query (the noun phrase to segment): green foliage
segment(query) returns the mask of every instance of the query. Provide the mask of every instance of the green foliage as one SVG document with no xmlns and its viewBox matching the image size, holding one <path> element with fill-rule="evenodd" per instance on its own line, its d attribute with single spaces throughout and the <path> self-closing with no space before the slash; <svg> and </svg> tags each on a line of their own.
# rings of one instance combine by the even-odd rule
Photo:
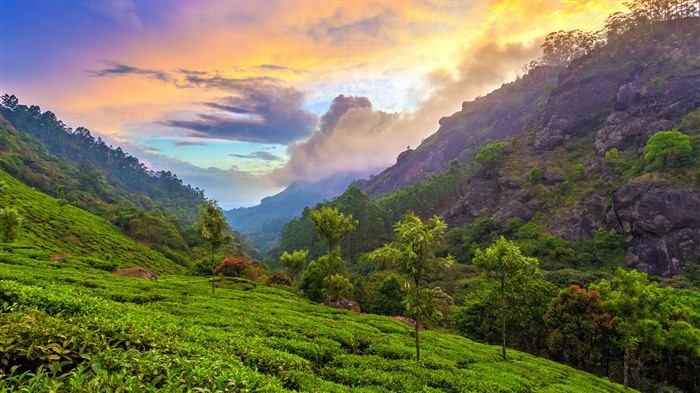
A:
<svg viewBox="0 0 700 393">
<path fill-rule="evenodd" d="M 496 164 L 500 160 L 503 155 L 505 146 L 505 142 L 493 142 L 487 144 L 482 148 L 478 151 L 475 158 L 476 162 L 484 166 L 490 166 Z"/>
<path fill-rule="evenodd" d="M 556 298 L 549 304 L 549 308 L 544 318 L 545 323 L 550 330 L 547 343 L 553 358 L 581 369 L 593 370 L 595 365 L 602 364 L 610 340 L 613 323 L 610 315 L 605 311 L 599 292 L 589 290 L 573 285 L 568 288 L 561 290 Z"/>
<path fill-rule="evenodd" d="M 290 254 L 285 250 L 279 259 L 281 263 L 287 270 L 293 279 L 297 279 L 304 268 L 306 260 L 309 250 L 297 250 Z"/>
<path fill-rule="evenodd" d="M 648 141 L 644 149 L 644 158 L 648 169 L 653 170 L 658 169 L 663 170 L 667 170 L 684 167 L 691 163 L 692 159 L 692 147 L 688 136 L 676 130 L 670 131 L 662 131 L 655 134 Z"/>
<path fill-rule="evenodd" d="M 399 273 L 403 274 L 408 278 L 406 294 L 402 303 L 408 315 L 415 319 L 416 360 L 420 362 L 419 326 L 421 320 L 433 320 L 440 314 L 435 303 L 435 293 L 424 287 L 424 281 L 429 279 L 431 275 L 449 266 L 452 262 L 452 257 L 442 258 L 437 257 L 437 253 L 442 246 L 446 224 L 435 216 L 425 222 L 411 212 L 407 212 L 403 219 L 395 224 L 395 241 L 373 252 L 368 258 L 380 264 L 389 264 L 395 267 Z"/>
<path fill-rule="evenodd" d="M 497 299 L 502 329 L 502 359 L 507 360 L 506 349 L 507 328 L 508 319 L 515 313 L 514 307 L 521 292 L 530 282 L 538 280 L 540 276 L 537 259 L 523 256 L 519 248 L 512 242 L 501 237 L 491 246 L 484 251 L 477 251 L 473 262 L 475 266 L 487 274 L 489 278 L 493 280 L 495 286 L 493 292 Z"/>
<path fill-rule="evenodd" d="M 541 181 L 543 174 L 543 170 L 539 167 L 537 166 L 532 168 L 529 174 L 529 181 L 533 184 L 537 184 Z"/>
<path fill-rule="evenodd" d="M 22 218 L 15 208 L 10 207 L 0 208 L 0 241 L 8 243 L 13 242 L 17 237 L 22 224 Z"/>
<path fill-rule="evenodd" d="M 422 333 L 426 354 L 421 367 L 410 360 L 412 344 L 409 326 L 386 317 L 358 314 L 314 304 L 281 290 L 260 285 L 247 290 L 221 289 L 213 299 L 207 295 L 207 278 L 166 276 L 154 282 L 124 278 L 80 266 L 56 267 L 38 255 L 34 258 L 25 253 L 15 257 L 22 265 L 0 263 L 0 370 L 0 385 L 7 391 L 51 391 L 72 392 L 95 391 L 254 391 L 258 392 L 317 391 L 345 392 L 468 391 L 497 390 L 506 393 L 529 391 L 554 392 L 562 391 L 623 392 L 620 386 L 552 362 L 521 353 L 515 354 L 519 362 L 508 365 L 501 362 L 494 347 L 478 344 L 461 337 L 429 331 Z M 119 297 L 134 300 L 126 302 L 114 301 Z"/>
<path fill-rule="evenodd" d="M 327 245 L 329 250 L 334 249 L 340 239 L 346 234 L 354 230 L 358 226 L 358 221 L 353 219 L 352 215 L 346 215 L 339 212 L 337 208 L 325 206 L 318 210 L 311 211 L 311 220 L 315 226 L 319 236 L 323 242 Z"/>
<path fill-rule="evenodd" d="M 405 307 L 401 304 L 404 297 L 403 289 L 403 280 L 398 276 L 394 274 L 391 274 L 384 279 L 377 288 L 377 295 L 374 300 L 370 305 L 367 311 L 376 314 L 395 316 L 402 315 Z"/>
<path fill-rule="evenodd" d="M 216 202 L 217 201 L 208 200 L 203 204 L 198 206 L 200 215 L 200 222 L 198 225 L 199 232 L 202 237 L 210 246 L 212 254 L 223 245 L 234 238 L 228 233 L 229 227 L 224 217 L 223 212 Z"/>
<path fill-rule="evenodd" d="M 75 264 L 81 266 L 102 265 L 106 268 L 116 266 L 123 268 L 137 266 L 146 268 L 158 274 L 182 273 L 184 269 L 153 250 L 124 236 L 110 223 L 101 218 L 69 205 L 62 206 L 57 200 L 24 185 L 0 169 L 0 180 L 6 183 L 6 191 L 0 194 L 0 206 L 12 205 L 23 218 L 22 230 L 15 241 L 20 245 L 31 245 L 39 248 L 47 254 L 44 259 L 48 261 L 52 254 L 67 255 L 74 255 L 57 264 Z"/>
</svg>

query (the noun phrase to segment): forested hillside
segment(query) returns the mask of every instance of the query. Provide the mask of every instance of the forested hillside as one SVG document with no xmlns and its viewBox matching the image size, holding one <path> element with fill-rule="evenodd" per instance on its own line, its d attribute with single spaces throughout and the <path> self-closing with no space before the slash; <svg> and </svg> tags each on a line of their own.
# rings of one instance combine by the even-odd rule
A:
<svg viewBox="0 0 700 393">
<path fill-rule="evenodd" d="M 199 221 L 198 206 L 207 202 L 203 191 L 186 185 L 171 172 L 156 172 L 148 170 L 138 159 L 124 152 L 121 148 L 108 146 L 99 138 L 94 138 L 85 127 L 74 130 L 67 127 L 49 111 L 43 112 L 36 106 L 20 105 L 15 96 L 3 95 L 0 128 L 0 168 L 25 184 L 54 197 L 63 203 L 72 205 L 102 217 L 120 229 L 123 234 L 159 252 L 167 258 L 187 268 L 193 261 L 208 253 L 204 241 L 198 232 L 196 225 Z M 246 240 L 237 234 L 232 244 L 234 248 L 243 244 L 246 249 L 250 248 Z"/>
</svg>

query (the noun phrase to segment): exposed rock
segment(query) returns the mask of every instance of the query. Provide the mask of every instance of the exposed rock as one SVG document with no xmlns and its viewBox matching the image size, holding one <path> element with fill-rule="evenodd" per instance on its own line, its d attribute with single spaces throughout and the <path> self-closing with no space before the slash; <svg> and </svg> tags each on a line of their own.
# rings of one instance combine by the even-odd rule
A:
<svg viewBox="0 0 700 393">
<path fill-rule="evenodd" d="M 610 70 L 581 77 L 575 65 L 571 63 L 568 76 L 555 91 L 550 98 L 549 103 L 537 122 L 541 126 L 535 137 L 535 146 L 537 150 L 542 151 L 550 150 L 573 138 L 587 133 L 596 128 L 604 118 L 605 112 L 609 105 L 609 98 L 616 95 L 619 86 L 626 82 L 628 72 L 621 70 Z M 585 63 L 579 67 L 585 67 Z"/>
<path fill-rule="evenodd" d="M 638 270 L 656 275 L 670 276 L 690 261 L 700 259 L 700 196 L 689 190 L 671 188 L 666 184 L 643 182 L 631 182 L 615 193 L 613 210 L 608 214 L 608 223 L 621 229 L 626 236 L 626 245 L 628 253 L 628 264 Z"/>
<path fill-rule="evenodd" d="M 534 69 L 521 79 L 505 85 L 486 96 L 463 103 L 462 110 L 440 120 L 438 132 L 425 139 L 415 150 L 408 150 L 400 154 L 395 165 L 387 169 L 373 178 L 363 187 L 363 191 L 370 196 L 384 194 L 405 187 L 423 179 L 432 173 L 447 169 L 451 161 L 467 162 L 472 159 L 480 148 L 489 142 L 502 140 L 511 135 L 516 135 L 523 132 L 540 111 L 549 94 L 547 86 L 555 86 L 559 69 L 551 67 L 543 66 Z"/>
<path fill-rule="evenodd" d="M 643 93 L 642 85 L 636 82 L 630 82 L 621 86 L 617 91 L 615 104 L 617 109 L 624 110 L 628 108 L 633 105 L 639 104 L 642 99 L 642 91 Z"/>
<path fill-rule="evenodd" d="M 132 267 L 130 268 L 126 268 L 117 270 L 114 274 L 121 276 L 133 277 L 151 280 L 157 280 L 156 274 L 151 271 L 147 269 L 140 267 Z"/>
<path fill-rule="evenodd" d="M 588 238 L 594 235 L 597 230 L 605 223 L 606 216 L 605 211 L 608 198 L 598 195 L 594 195 L 585 199 L 582 204 L 570 209 L 565 209 L 560 212 L 559 217 L 548 225 L 548 229 L 552 234 L 560 236 L 567 240 L 572 241 L 578 238 Z"/>
<path fill-rule="evenodd" d="M 331 302 L 330 305 L 332 308 L 341 309 L 351 310 L 356 312 L 360 312 L 361 310 L 359 304 L 355 301 L 354 301 L 347 299 L 342 299 Z"/>
<path fill-rule="evenodd" d="M 542 178 L 543 184 L 548 185 L 552 185 L 564 182 L 566 178 L 564 174 L 560 169 L 556 168 L 557 169 L 547 169 L 544 174 Z"/>
<path fill-rule="evenodd" d="M 525 222 L 530 220 L 533 217 L 539 206 L 540 202 L 532 198 L 532 196 L 530 192 L 526 190 L 521 190 L 514 195 L 507 203 L 499 208 L 493 216 L 493 218 L 502 224 L 513 218 L 519 218 Z"/>
<path fill-rule="evenodd" d="M 413 319 L 401 316 L 395 316 L 391 318 L 411 326 L 411 328 L 415 329 L 416 323 Z M 423 325 L 419 324 L 418 327 L 418 331 L 422 331 L 426 329 Z"/>
</svg>

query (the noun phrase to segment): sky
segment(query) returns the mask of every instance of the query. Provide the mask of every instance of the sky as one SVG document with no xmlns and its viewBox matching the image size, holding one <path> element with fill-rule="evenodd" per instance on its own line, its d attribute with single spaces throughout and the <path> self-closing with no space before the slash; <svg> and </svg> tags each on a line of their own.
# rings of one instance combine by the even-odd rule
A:
<svg viewBox="0 0 700 393">
<path fill-rule="evenodd" d="M 148 1 L 116 0 L 0 0 L 0 94 L 15 94 L 21 103 L 52 111 L 71 128 L 86 127 L 95 135 L 139 158 L 149 169 L 170 171 L 226 208 L 254 205 L 298 179 L 316 180 L 348 171 L 369 175 L 394 164 L 397 155 L 438 130 L 438 120 L 459 110 L 463 103 L 515 79 L 525 64 L 541 55 L 540 46 L 549 31 L 580 29 L 590 31 L 601 29 L 608 14 L 626 10 L 621 1 L 596 0 L 460 1 L 304 1 L 160 0 Z"/>
</svg>

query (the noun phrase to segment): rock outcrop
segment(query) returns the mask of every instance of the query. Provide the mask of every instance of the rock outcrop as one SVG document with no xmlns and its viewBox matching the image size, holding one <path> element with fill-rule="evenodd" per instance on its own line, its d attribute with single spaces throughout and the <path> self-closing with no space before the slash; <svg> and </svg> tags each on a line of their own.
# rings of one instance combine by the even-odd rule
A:
<svg viewBox="0 0 700 393">
<path fill-rule="evenodd" d="M 618 229 L 625 234 L 629 265 L 641 271 L 657 275 L 671 275 L 689 261 L 700 261 L 700 195 L 690 190 L 673 188 L 666 184 L 647 182 L 630 182 L 614 194 L 614 205 L 607 216 L 608 225 Z"/>
</svg>

